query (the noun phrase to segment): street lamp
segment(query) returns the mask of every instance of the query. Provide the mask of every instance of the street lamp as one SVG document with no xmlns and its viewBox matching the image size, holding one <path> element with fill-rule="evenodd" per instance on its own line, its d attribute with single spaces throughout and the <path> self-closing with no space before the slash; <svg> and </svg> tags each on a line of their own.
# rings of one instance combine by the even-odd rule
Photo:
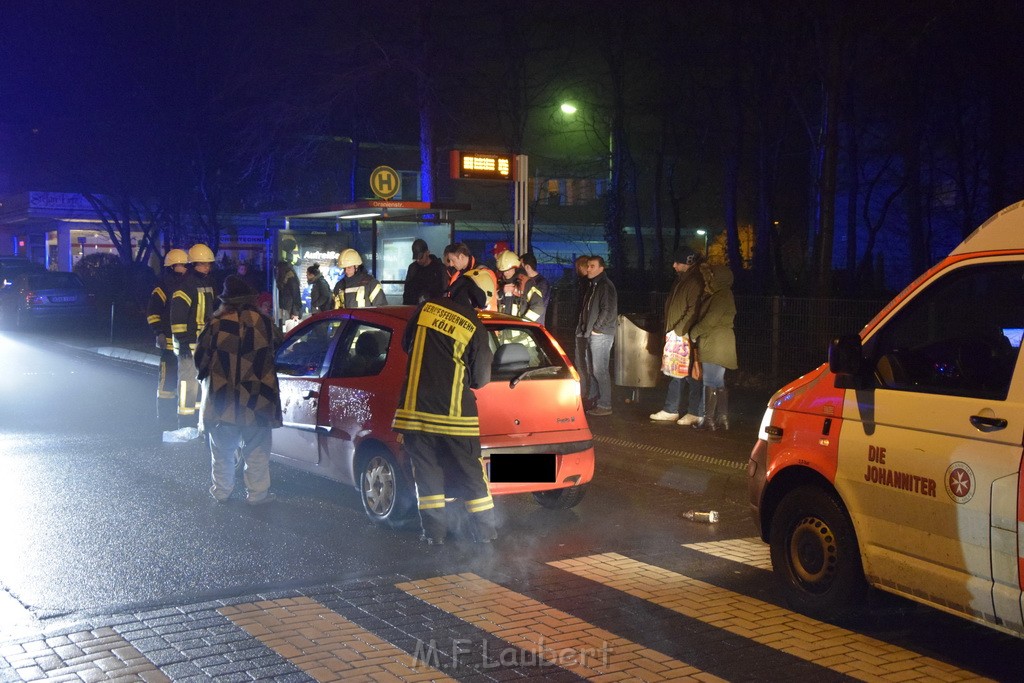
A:
<svg viewBox="0 0 1024 683">
<path fill-rule="evenodd" d="M 606 120 L 608 127 L 607 153 L 608 157 L 608 180 L 609 184 L 613 181 L 614 173 L 614 131 L 610 121 Z M 578 112 L 578 108 L 571 102 L 562 102 L 559 107 L 560 111 L 567 116 L 572 116 Z M 597 134 L 597 126 L 593 125 L 594 131 Z"/>
<path fill-rule="evenodd" d="M 704 256 L 706 260 L 708 253 L 708 235 L 707 230 L 703 229 L 697 229 L 695 232 L 697 236 L 703 237 L 704 243 Z"/>
</svg>

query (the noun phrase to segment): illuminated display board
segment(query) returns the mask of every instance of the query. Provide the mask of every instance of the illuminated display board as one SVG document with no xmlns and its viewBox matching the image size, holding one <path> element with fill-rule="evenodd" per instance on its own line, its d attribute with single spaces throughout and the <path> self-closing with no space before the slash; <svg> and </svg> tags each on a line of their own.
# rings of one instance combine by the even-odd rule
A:
<svg viewBox="0 0 1024 683">
<path fill-rule="evenodd" d="M 451 177 L 465 179 L 513 180 L 513 155 L 506 155 L 454 150 L 451 153 Z"/>
</svg>

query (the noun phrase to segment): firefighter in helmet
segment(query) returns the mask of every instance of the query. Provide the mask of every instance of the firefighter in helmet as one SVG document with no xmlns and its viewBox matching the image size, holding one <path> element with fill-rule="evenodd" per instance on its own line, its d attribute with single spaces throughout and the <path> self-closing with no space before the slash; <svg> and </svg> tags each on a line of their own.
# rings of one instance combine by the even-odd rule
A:
<svg viewBox="0 0 1024 683">
<path fill-rule="evenodd" d="M 174 351 L 178 361 L 178 427 L 198 427 L 199 386 L 194 358 L 197 337 L 213 314 L 215 307 L 215 284 L 212 271 L 215 260 L 214 252 L 204 244 L 196 244 L 188 250 L 190 269 L 171 298 L 170 312 Z"/>
<path fill-rule="evenodd" d="M 349 248 L 342 251 L 338 259 L 338 266 L 344 270 L 344 277 L 337 282 L 333 290 L 334 308 L 361 308 L 387 305 L 387 299 L 379 282 L 365 270 L 361 256 L 355 249 Z"/>
<path fill-rule="evenodd" d="M 498 276 L 497 290 L 498 298 L 498 311 L 517 317 L 521 317 L 520 307 L 522 294 L 519 284 L 519 276 L 525 274 L 521 267 L 520 259 L 513 251 L 505 249 L 496 256 L 496 268 Z"/>
<path fill-rule="evenodd" d="M 471 535 L 474 541 L 487 543 L 497 536 L 492 502 L 481 459 L 479 421 L 474 391 L 489 382 L 492 357 L 488 335 L 475 311 L 485 306 L 492 277 L 481 269 L 474 269 L 457 278 L 447 296 L 424 301 L 410 319 L 402 343 L 408 354 L 407 375 L 392 427 L 402 436 L 404 451 L 412 463 L 423 540 L 432 545 L 442 544 L 447 536 L 445 509 L 446 498 L 461 499 L 469 515 Z"/>
<path fill-rule="evenodd" d="M 184 250 L 175 248 L 168 251 L 164 259 L 164 271 L 152 291 L 147 309 L 147 322 L 155 336 L 156 346 L 160 351 L 159 375 L 157 391 L 157 417 L 161 431 L 174 429 L 176 425 L 178 370 L 177 358 L 174 352 L 170 315 L 171 298 L 180 285 L 188 270 L 188 255 Z"/>
</svg>

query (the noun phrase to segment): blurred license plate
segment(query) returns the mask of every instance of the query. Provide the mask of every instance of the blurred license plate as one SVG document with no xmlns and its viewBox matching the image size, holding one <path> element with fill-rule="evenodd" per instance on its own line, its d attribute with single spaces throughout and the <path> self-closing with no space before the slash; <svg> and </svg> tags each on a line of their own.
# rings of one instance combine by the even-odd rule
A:
<svg viewBox="0 0 1024 683">
<path fill-rule="evenodd" d="M 50 297 L 50 301 L 56 303 L 66 303 L 73 302 L 77 300 L 77 296 L 54 296 Z"/>
<path fill-rule="evenodd" d="M 493 483 L 554 483 L 556 474 L 556 454 L 517 454 L 501 453 L 491 455 L 488 464 L 488 478 Z"/>
</svg>

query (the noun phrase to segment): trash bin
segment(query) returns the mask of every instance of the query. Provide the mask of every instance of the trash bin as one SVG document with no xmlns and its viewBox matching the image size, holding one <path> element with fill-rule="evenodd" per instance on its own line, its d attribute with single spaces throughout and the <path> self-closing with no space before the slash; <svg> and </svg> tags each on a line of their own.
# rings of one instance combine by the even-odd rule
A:
<svg viewBox="0 0 1024 683">
<path fill-rule="evenodd" d="M 661 356 L 650 353 L 652 332 L 647 329 L 644 316 L 632 315 L 619 315 L 614 348 L 615 352 L 615 383 L 620 386 L 645 388 L 656 386 L 659 378 L 661 363 Z"/>
</svg>

